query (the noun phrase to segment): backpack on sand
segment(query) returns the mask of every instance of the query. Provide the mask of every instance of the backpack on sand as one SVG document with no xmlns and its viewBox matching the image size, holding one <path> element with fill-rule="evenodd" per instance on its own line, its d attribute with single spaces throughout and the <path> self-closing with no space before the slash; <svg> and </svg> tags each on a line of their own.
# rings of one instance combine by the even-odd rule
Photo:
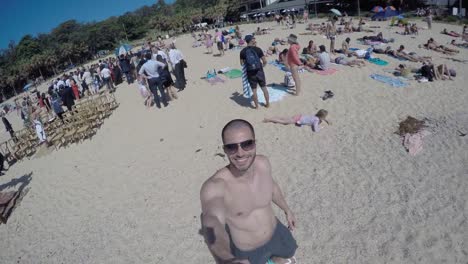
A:
<svg viewBox="0 0 468 264">
<path fill-rule="evenodd" d="M 245 61 L 246 65 L 246 70 L 249 71 L 255 71 L 261 69 L 261 63 L 260 59 L 257 54 L 253 48 L 247 48 L 246 51 L 246 57 Z"/>
</svg>

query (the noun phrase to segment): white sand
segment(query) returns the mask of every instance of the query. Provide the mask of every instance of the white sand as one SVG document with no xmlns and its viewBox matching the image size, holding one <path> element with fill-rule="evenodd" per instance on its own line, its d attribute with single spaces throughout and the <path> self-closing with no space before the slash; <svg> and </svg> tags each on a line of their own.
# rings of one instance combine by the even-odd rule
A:
<svg viewBox="0 0 468 264">
<path fill-rule="evenodd" d="M 229 80 L 223 85 L 211 86 L 199 78 L 210 68 L 239 67 L 239 51 L 228 51 L 223 59 L 204 54 L 204 48 L 192 48 L 189 36 L 176 40 L 190 67 L 187 72 L 188 87 L 170 107 L 161 110 L 145 108 L 135 85 L 119 85 L 117 95 L 120 106 L 91 140 L 15 164 L 0 180 L 0 185 L 30 173 L 32 177 L 28 193 L 5 225 L 0 226 L 0 263 L 214 263 L 199 233 L 200 225 L 199 189 L 202 182 L 228 161 L 214 154 L 222 152 L 220 132 L 226 122 L 234 118 L 245 118 L 254 124 L 258 140 L 258 152 L 269 156 L 273 167 L 273 172 L 298 220 L 298 229 L 294 233 L 300 247 L 297 252 L 299 263 L 468 263 L 467 185 L 468 167 L 468 137 L 459 137 L 457 130 L 468 132 L 468 71 L 464 64 L 443 59 L 440 54 L 416 48 L 431 36 L 444 45 L 452 39 L 438 33 L 443 29 L 461 31 L 461 27 L 445 25 L 435 23 L 432 31 L 423 30 L 415 39 L 393 33 L 395 29 L 386 28 L 387 22 L 372 22 L 381 26 L 385 37 L 397 39 L 394 46 L 401 44 L 421 55 L 433 55 L 435 63 L 446 63 L 457 70 L 456 80 L 419 84 L 413 81 L 408 88 L 394 88 L 368 78 L 371 73 L 384 73 L 382 69 L 395 68 L 400 62 L 382 55 L 376 55 L 390 62 L 386 67 L 370 65 L 362 69 L 341 66 L 338 73 L 332 76 L 302 73 L 304 95 L 297 97 L 289 96 L 269 109 L 254 110 L 241 106 L 229 98 L 235 93 L 242 93 L 241 79 Z M 415 157 L 406 153 L 398 136 L 394 134 L 400 121 L 408 115 L 433 120 L 433 133 L 424 139 L 424 151 Z M 327 109 L 333 125 L 313 134 L 308 127 L 281 126 L 260 123 L 265 116 L 316 112 L 320 108 Z M 304 25 L 298 25 L 296 30 L 290 31 L 265 23 L 275 28 L 273 34 L 258 37 L 259 46 L 265 47 L 276 36 L 285 37 L 292 32 L 303 32 Z M 282 82 L 284 74 L 272 66 L 266 66 L 267 83 Z M 320 36 L 298 36 L 302 47 L 311 39 L 328 47 L 328 41 Z M 366 33 L 338 36 L 337 49 L 348 35 L 353 47 L 362 47 L 354 41 Z M 332 100 L 322 101 L 319 97 L 329 88 L 336 94 Z M 14 113 L 8 116 L 17 130 L 21 124 Z M 455 58 L 468 59 L 468 50 L 462 50 Z M 245 33 L 253 30 L 257 25 L 241 26 Z M 8 138 L 8 133 L 2 132 L 2 139 Z"/>
</svg>

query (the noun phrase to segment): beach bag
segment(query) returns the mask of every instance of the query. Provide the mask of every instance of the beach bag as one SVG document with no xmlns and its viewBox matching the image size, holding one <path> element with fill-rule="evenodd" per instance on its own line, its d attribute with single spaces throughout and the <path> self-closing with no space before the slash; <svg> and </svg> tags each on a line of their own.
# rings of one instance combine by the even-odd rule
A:
<svg viewBox="0 0 468 264">
<path fill-rule="evenodd" d="M 295 86 L 295 82 L 293 78 L 291 73 L 289 72 L 287 72 L 284 77 L 284 83 L 286 87 L 293 87 Z"/>
<path fill-rule="evenodd" d="M 246 51 L 246 57 L 245 61 L 246 63 L 246 67 L 247 71 L 255 71 L 261 69 L 261 64 L 260 59 L 257 54 L 253 48 L 247 48 Z"/>
</svg>

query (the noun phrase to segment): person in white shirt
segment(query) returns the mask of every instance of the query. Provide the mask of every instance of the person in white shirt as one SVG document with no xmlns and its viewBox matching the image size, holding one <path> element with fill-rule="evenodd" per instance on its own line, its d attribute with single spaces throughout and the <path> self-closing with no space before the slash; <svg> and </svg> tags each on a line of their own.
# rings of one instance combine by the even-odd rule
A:
<svg viewBox="0 0 468 264">
<path fill-rule="evenodd" d="M 172 65 L 176 79 L 175 83 L 175 87 L 179 89 L 180 90 L 184 90 L 186 86 L 186 82 L 184 68 L 186 67 L 186 63 L 183 59 L 183 56 L 181 52 L 177 49 L 176 48 L 174 43 L 173 42 L 170 46 L 169 56 L 170 62 Z"/>
<path fill-rule="evenodd" d="M 155 60 L 151 60 L 152 54 L 149 52 L 144 55 L 147 60 L 141 67 L 138 73 L 143 78 L 147 80 L 150 91 L 153 93 L 156 107 L 161 108 L 161 104 L 160 101 L 162 100 L 163 105 L 167 108 L 168 103 L 167 99 L 162 82 L 161 82 L 159 74 L 159 70 L 164 68 L 165 64 Z M 161 99 L 158 93 L 158 89 L 161 96 Z"/>
<path fill-rule="evenodd" d="M 95 94 L 97 92 L 92 84 L 93 84 L 93 79 L 91 73 L 88 69 L 82 68 L 83 73 L 81 76 L 80 80 L 85 83 L 91 93 L 91 94 Z"/>
<path fill-rule="evenodd" d="M 102 77 L 104 84 L 106 84 L 109 90 L 109 91 L 113 92 L 115 89 L 113 85 L 112 79 L 111 76 L 111 71 L 106 67 L 101 66 L 102 68 L 100 72 L 100 76 Z"/>
</svg>

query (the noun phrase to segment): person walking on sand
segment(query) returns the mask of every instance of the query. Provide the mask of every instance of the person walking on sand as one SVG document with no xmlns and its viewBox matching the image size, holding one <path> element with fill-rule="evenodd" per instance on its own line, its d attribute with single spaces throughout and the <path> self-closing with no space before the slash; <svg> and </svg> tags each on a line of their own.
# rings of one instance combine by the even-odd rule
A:
<svg viewBox="0 0 468 264">
<path fill-rule="evenodd" d="M 431 30 L 432 26 L 432 19 L 433 21 L 431 9 L 430 9 L 427 11 L 426 20 L 428 27 L 428 29 Z"/>
<path fill-rule="evenodd" d="M 240 55 L 240 64 L 245 67 L 247 74 L 247 79 L 249 83 L 252 90 L 252 98 L 254 102 L 255 108 L 258 109 L 258 100 L 256 88 L 259 84 L 262 90 L 265 97 L 266 102 L 265 107 L 269 107 L 269 94 L 266 85 L 265 74 L 263 68 L 267 62 L 263 52 L 260 48 L 256 47 L 256 40 L 254 36 L 250 35 L 246 35 L 245 40 L 248 46 L 241 50 Z"/>
<path fill-rule="evenodd" d="M 336 21 L 334 17 L 331 21 L 331 24 L 327 24 L 327 35 L 330 40 L 330 53 L 331 51 L 334 55 L 335 50 L 335 46 L 336 34 L 337 34 L 335 24 Z"/>
<path fill-rule="evenodd" d="M 301 92 L 301 82 L 299 74 L 299 68 L 303 65 L 299 58 L 299 53 L 300 47 L 297 41 L 297 36 L 293 34 L 290 34 L 288 38 L 288 42 L 290 45 L 290 47 L 287 54 L 287 63 L 291 72 L 293 79 L 294 79 L 296 92 L 295 95 L 299 95 Z"/>
<path fill-rule="evenodd" d="M 203 235 L 210 251 L 218 263 L 262 264 L 269 263 L 296 263 L 295 254 L 297 244 L 291 233 L 296 227 L 296 219 L 288 205 L 280 188 L 272 176 L 270 163 L 267 157 L 256 154 L 255 134 L 252 124 L 239 118 L 226 123 L 221 133 L 224 151 L 229 159 L 229 164 L 218 171 L 203 184 L 200 193 L 202 212 L 201 218 Z M 272 203 L 276 204 L 285 214 L 288 227 L 282 224 L 273 212 Z"/>
<path fill-rule="evenodd" d="M 139 71 L 140 78 L 147 79 L 148 85 L 150 90 L 153 95 L 155 104 L 157 108 L 161 108 L 161 99 L 164 107 L 168 106 L 166 95 L 159 73 L 159 69 L 165 67 L 165 64 L 155 60 L 151 60 L 152 54 L 148 52 L 145 55 L 147 62 L 143 64 Z M 159 94 L 157 93 L 159 89 Z"/>
<path fill-rule="evenodd" d="M 11 124 L 7 118 L 6 118 L 4 113 L 1 113 L 0 116 L 1 114 L 2 121 L 4 125 L 6 130 L 10 135 L 14 142 L 16 142 L 17 139 L 16 138 L 14 130 Z"/>
</svg>

